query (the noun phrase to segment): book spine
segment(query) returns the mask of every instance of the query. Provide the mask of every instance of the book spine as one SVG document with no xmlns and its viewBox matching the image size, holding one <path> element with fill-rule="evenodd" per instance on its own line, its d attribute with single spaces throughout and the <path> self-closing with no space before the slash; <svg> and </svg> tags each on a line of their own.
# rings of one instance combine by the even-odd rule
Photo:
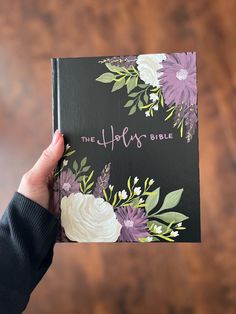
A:
<svg viewBox="0 0 236 314">
<path fill-rule="evenodd" d="M 59 95 L 60 97 L 59 91 L 60 93 L 59 82 L 59 60 L 58 58 L 54 58 L 51 60 L 52 68 L 52 136 L 57 128 L 58 129 L 60 130 L 60 99 Z"/>
<path fill-rule="evenodd" d="M 60 125 L 60 95 L 59 64 L 59 59 L 54 57 L 51 61 L 52 71 L 52 137 L 56 129 L 60 130 L 61 132 Z M 58 199 L 56 200 L 53 194 L 53 203 L 54 210 L 58 208 L 58 204 L 54 203 L 55 201 L 60 203 L 61 199 L 61 196 L 60 189 L 54 191 L 54 185 L 53 187 L 53 193 L 58 193 Z M 55 181 L 58 180 L 59 182 L 59 187 L 61 178 L 60 175 L 61 160 L 60 159 L 54 173 L 58 173 L 58 176 L 56 180 L 54 176 L 54 183 L 54 184 L 56 189 L 58 188 L 56 183 L 56 185 L 55 185 Z M 62 235 L 61 224 L 59 224 L 60 226 L 58 232 L 57 241 L 61 242 Z M 60 212 L 56 214 L 58 214 L 58 219 L 60 223 Z"/>
</svg>

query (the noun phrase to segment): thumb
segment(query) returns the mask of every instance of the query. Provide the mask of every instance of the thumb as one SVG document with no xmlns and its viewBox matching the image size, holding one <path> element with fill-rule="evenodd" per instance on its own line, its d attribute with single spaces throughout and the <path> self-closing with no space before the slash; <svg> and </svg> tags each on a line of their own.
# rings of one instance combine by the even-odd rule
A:
<svg viewBox="0 0 236 314">
<path fill-rule="evenodd" d="M 33 167 L 30 171 L 32 179 L 34 179 L 32 181 L 36 184 L 42 184 L 47 183 L 48 177 L 52 172 L 56 166 L 58 161 L 59 161 L 63 154 L 64 150 L 64 139 L 61 133 L 57 130 L 56 130 L 54 134 L 53 139 L 50 145 L 44 150 L 42 154 Z"/>
<path fill-rule="evenodd" d="M 52 143 L 45 149 L 40 157 L 32 168 L 27 172 L 23 176 L 19 185 L 18 192 L 46 208 L 48 208 L 49 200 L 48 180 L 51 175 L 53 170 L 56 166 L 59 159 L 63 156 L 64 150 L 64 139 L 61 133 L 57 129 L 53 137 Z"/>
</svg>

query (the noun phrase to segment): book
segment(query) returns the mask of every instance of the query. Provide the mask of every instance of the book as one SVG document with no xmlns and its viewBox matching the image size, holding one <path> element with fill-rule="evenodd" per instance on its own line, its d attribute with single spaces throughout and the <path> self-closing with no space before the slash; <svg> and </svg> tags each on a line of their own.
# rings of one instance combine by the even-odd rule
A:
<svg viewBox="0 0 236 314">
<path fill-rule="evenodd" d="M 60 222 L 58 234 L 58 242 L 137 242 L 145 243 L 156 242 L 200 242 L 200 212 L 197 93 L 196 72 L 196 52 L 182 52 L 178 53 L 165 53 L 117 56 L 69 58 L 52 58 L 53 98 L 53 132 L 57 129 L 64 134 L 65 144 L 65 152 L 54 173 L 54 183 L 53 187 L 54 209 Z"/>
</svg>

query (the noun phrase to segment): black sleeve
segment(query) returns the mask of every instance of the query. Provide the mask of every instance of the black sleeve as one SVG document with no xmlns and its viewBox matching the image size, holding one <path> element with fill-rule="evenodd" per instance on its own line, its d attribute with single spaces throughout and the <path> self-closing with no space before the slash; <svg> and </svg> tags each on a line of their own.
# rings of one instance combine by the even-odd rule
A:
<svg viewBox="0 0 236 314">
<path fill-rule="evenodd" d="M 17 314 L 22 313 L 28 303 L 31 292 L 46 272 L 52 261 L 53 249 L 56 239 L 58 225 L 58 221 L 56 217 L 43 207 L 19 193 L 16 191 L 13 197 L 2 217 L 0 221 L 0 313 L 5 314 Z"/>
</svg>

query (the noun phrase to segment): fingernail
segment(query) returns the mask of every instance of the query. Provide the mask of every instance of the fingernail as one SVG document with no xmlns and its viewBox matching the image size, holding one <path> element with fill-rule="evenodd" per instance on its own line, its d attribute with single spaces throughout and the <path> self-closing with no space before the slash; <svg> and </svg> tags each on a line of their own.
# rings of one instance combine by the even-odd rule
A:
<svg viewBox="0 0 236 314">
<path fill-rule="evenodd" d="M 56 145 L 60 138 L 61 134 L 58 129 L 57 129 L 54 134 L 52 142 L 53 145 Z"/>
</svg>

